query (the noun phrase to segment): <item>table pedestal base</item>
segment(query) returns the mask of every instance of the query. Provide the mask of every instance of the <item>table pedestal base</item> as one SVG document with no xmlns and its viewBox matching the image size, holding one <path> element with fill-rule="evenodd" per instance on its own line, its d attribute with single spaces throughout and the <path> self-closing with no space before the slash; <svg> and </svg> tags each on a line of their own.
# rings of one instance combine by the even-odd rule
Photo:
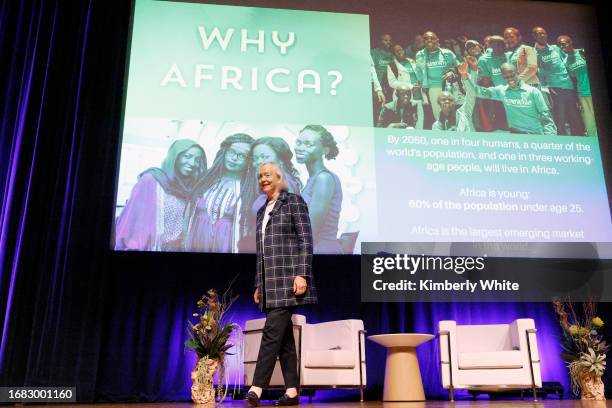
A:
<svg viewBox="0 0 612 408">
<path fill-rule="evenodd" d="M 425 396 L 415 347 L 390 347 L 387 351 L 385 375 L 383 401 L 391 402 L 408 401 L 425 401 Z"/>
</svg>

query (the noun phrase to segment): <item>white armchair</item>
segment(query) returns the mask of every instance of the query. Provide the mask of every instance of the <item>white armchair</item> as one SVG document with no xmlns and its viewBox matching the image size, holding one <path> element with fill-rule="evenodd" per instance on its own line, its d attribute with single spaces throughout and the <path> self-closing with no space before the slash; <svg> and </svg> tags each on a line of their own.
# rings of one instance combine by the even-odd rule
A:
<svg viewBox="0 0 612 408">
<path fill-rule="evenodd" d="M 327 322 L 307 325 L 305 315 L 292 315 L 298 362 L 298 373 L 301 389 L 319 389 L 358 388 L 360 392 L 360 398 L 363 402 L 363 393 L 366 383 L 365 351 L 363 321 L 359 320 L 344 320 Z M 244 386 L 251 386 L 263 330 L 265 318 L 246 321 L 245 325 L 244 354 Z M 277 360 L 270 383 L 270 387 L 279 387 L 284 385 L 280 364 Z"/>
<path fill-rule="evenodd" d="M 453 401 L 453 389 L 497 390 L 502 389 L 532 389 L 534 401 L 536 397 L 535 389 L 542 387 L 540 364 L 534 320 L 530 319 L 518 319 L 510 324 L 480 325 L 457 325 L 455 321 L 439 321 L 439 339 L 442 386 L 449 391 L 449 398 Z"/>
</svg>

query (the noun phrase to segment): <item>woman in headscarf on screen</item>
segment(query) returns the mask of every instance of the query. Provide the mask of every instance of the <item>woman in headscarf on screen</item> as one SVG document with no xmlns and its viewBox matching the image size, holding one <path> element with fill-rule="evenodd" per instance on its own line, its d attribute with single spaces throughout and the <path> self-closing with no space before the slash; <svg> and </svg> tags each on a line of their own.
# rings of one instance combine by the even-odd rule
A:
<svg viewBox="0 0 612 408">
<path fill-rule="evenodd" d="M 300 132 L 296 141 L 295 152 L 297 162 L 306 165 L 309 176 L 307 183 L 301 193 L 308 206 L 312 227 L 315 253 L 325 253 L 338 254 L 342 253 L 342 248 L 337 238 L 339 219 L 342 202 L 342 188 L 338 176 L 325 167 L 323 159 L 335 159 L 339 152 L 337 145 L 331 133 L 321 125 L 307 125 Z"/>
<path fill-rule="evenodd" d="M 209 171 L 196 188 L 196 200 L 195 210 L 190 222 L 186 248 L 191 251 L 228 253 L 237 252 L 237 244 L 240 237 L 239 221 L 240 215 L 238 210 L 244 200 L 244 188 L 247 170 L 249 165 L 248 160 L 253 138 L 246 134 L 238 133 L 227 137 L 222 143 L 219 150 Z"/>
<path fill-rule="evenodd" d="M 173 142 L 160 168 L 149 168 L 139 175 L 138 181 L 133 188 L 125 207 L 117 219 L 115 234 L 115 250 L 166 251 L 182 251 L 193 194 L 195 186 L 205 173 L 207 166 L 206 156 L 202 147 L 192 140 L 184 139 Z"/>
<path fill-rule="evenodd" d="M 263 137 L 258 139 L 252 144 L 249 159 L 250 166 L 247 177 L 248 182 L 245 186 L 245 190 L 244 195 L 245 199 L 241 210 L 242 218 L 242 228 L 243 232 L 239 247 L 240 252 L 255 252 L 255 223 L 257 211 L 266 203 L 266 195 L 260 191 L 258 177 L 260 166 L 266 163 L 277 163 L 283 175 L 283 179 L 287 181 L 288 187 L 287 191 L 295 194 L 299 194 L 303 186 L 299 178 L 299 173 L 292 163 L 293 154 L 287 142 L 283 139 L 279 137 Z"/>
</svg>

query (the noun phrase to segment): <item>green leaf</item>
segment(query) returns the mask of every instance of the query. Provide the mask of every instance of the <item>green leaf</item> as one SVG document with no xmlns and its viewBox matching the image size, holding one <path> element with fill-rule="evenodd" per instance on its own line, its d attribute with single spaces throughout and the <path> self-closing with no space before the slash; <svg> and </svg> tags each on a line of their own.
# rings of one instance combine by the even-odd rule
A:
<svg viewBox="0 0 612 408">
<path fill-rule="evenodd" d="M 200 346 L 198 345 L 200 344 L 192 340 L 188 340 L 184 342 L 185 346 L 193 348 Z"/>
</svg>

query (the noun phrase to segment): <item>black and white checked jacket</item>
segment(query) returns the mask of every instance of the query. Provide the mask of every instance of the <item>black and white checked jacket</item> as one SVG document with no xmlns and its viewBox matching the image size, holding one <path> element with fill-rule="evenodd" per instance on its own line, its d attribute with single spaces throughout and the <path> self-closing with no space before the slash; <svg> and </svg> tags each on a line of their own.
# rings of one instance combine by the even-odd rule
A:
<svg viewBox="0 0 612 408">
<path fill-rule="evenodd" d="M 262 297 L 259 305 L 261 310 L 273 308 L 317 303 L 317 296 L 312 271 L 313 238 L 307 205 L 302 196 L 282 191 L 270 213 L 263 242 L 261 230 L 265 209 L 267 202 L 257 211 L 256 226 L 257 263 L 256 268 L 255 287 L 259 287 Z M 292 290 L 295 276 L 303 276 L 307 281 L 308 285 L 305 294 L 297 297 Z"/>
</svg>

